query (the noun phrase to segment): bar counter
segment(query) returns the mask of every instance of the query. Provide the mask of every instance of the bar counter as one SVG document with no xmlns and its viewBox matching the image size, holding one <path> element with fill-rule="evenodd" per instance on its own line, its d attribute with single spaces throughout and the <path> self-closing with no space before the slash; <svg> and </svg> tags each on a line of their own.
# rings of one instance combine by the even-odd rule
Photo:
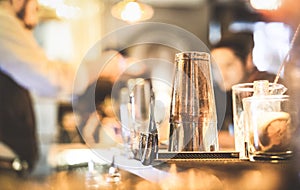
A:
<svg viewBox="0 0 300 190">
<path fill-rule="evenodd" d="M 141 189 L 145 190 L 149 189 L 154 190 L 159 189 L 191 189 L 208 190 L 212 189 L 229 190 L 250 190 L 254 189 L 265 190 L 287 190 L 300 189 L 297 171 L 297 167 L 294 160 L 284 161 L 278 163 L 260 162 L 251 162 L 233 158 L 234 159 L 181 159 L 155 160 L 151 166 L 143 166 L 136 160 L 129 160 L 123 156 L 116 153 L 116 149 L 94 149 L 93 153 L 104 155 L 101 159 L 105 161 L 100 163 L 95 162 L 94 168 L 90 169 L 89 163 L 84 163 L 67 167 L 57 166 L 44 176 L 38 176 L 32 175 L 21 177 L 15 173 L 10 171 L 0 171 L 0 184 L 1 190 L 14 190 L 18 189 L 43 190 L 56 190 L 64 189 L 68 190 L 103 189 Z M 121 181 L 116 183 L 107 182 L 108 172 L 110 166 L 109 159 L 114 154 L 116 165 L 120 169 L 121 177 Z M 54 146 L 49 154 L 58 154 L 65 150 L 65 147 Z M 74 147 L 68 150 L 78 151 L 82 151 L 82 147 L 78 149 Z"/>
</svg>

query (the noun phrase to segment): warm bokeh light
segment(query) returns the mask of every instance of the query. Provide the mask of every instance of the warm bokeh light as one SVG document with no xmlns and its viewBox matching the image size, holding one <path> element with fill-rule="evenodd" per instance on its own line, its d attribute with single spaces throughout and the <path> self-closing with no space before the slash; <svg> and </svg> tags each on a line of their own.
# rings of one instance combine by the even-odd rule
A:
<svg viewBox="0 0 300 190">
<path fill-rule="evenodd" d="M 95 15 L 99 13 L 101 8 L 101 4 L 97 0 L 83 1 L 74 0 L 70 1 L 66 0 L 38 0 L 39 4 L 44 8 L 50 10 L 54 12 L 56 18 L 68 20 L 69 19 L 77 19 L 90 17 Z"/>
<path fill-rule="evenodd" d="M 255 9 L 264 10 L 274 10 L 278 9 L 281 5 L 282 4 L 282 0 L 250 0 L 250 2 L 251 6 Z"/>
<path fill-rule="evenodd" d="M 128 1 L 124 0 L 126 1 L 122 1 L 113 6 L 111 12 L 113 16 L 124 21 L 131 23 L 142 21 L 149 19 L 153 16 L 153 11 L 152 7 L 145 4 L 140 3 L 136 1 Z"/>
<path fill-rule="evenodd" d="M 134 22 L 140 19 L 142 15 L 142 11 L 138 3 L 134 2 L 129 2 L 125 7 L 125 8 L 121 13 L 121 18 L 126 21 L 133 22 Z"/>
</svg>

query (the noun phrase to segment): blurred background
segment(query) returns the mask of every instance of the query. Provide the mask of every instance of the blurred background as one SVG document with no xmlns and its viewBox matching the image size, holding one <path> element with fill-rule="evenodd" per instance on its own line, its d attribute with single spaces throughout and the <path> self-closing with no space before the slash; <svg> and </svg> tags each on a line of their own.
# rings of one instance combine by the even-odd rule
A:
<svg viewBox="0 0 300 190">
<path fill-rule="evenodd" d="M 254 51 L 254 64 L 261 70 L 276 73 L 285 55 L 289 49 L 291 39 L 300 20 L 300 0 L 270 0 L 268 5 L 267 0 L 141 0 L 137 2 L 146 4 L 150 10 L 147 20 L 138 21 L 130 20 L 130 17 L 125 21 L 113 16 L 117 8 L 114 6 L 121 1 L 110 0 L 39 0 L 40 6 L 40 23 L 35 29 L 34 34 L 39 43 L 45 50 L 47 54 L 51 59 L 60 60 L 77 63 L 81 61 L 90 48 L 94 46 L 96 42 L 100 40 L 107 35 L 121 27 L 126 26 L 139 22 L 157 22 L 170 24 L 178 26 L 194 34 L 209 47 L 218 42 L 222 36 L 228 33 L 248 30 L 254 33 L 255 46 Z M 57 138 L 59 131 L 59 119 L 61 114 L 65 112 L 69 112 L 68 108 L 64 109 L 61 107 L 68 107 L 68 100 L 63 100 L 59 101 L 47 98 L 39 97 L 34 97 L 35 107 L 38 122 L 39 137 L 42 154 L 40 165 L 46 166 L 48 162 L 48 154 L 53 143 L 57 143 Z M 131 50 L 131 55 L 145 57 L 149 56 L 147 46 Z M 162 48 L 155 52 L 157 57 L 162 57 L 172 62 L 174 58 L 172 54 L 165 55 Z M 37 173 L 43 173 L 50 168 L 44 167 L 39 167 Z M 117 47 L 118 42 L 111 47 Z"/>
</svg>

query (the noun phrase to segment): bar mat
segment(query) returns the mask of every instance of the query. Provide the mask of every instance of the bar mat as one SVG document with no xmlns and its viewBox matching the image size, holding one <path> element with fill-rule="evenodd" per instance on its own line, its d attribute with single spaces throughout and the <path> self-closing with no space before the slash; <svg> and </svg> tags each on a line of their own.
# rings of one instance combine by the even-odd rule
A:
<svg viewBox="0 0 300 190">
<path fill-rule="evenodd" d="M 158 160 L 167 160 L 174 159 L 178 160 L 183 159 L 210 159 L 214 160 L 219 159 L 239 159 L 239 152 L 158 152 L 157 159 Z"/>
</svg>

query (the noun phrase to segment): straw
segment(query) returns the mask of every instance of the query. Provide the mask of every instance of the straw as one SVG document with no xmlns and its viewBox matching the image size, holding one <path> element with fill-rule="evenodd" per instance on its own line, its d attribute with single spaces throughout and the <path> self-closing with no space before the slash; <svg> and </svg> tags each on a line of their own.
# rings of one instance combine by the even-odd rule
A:
<svg viewBox="0 0 300 190">
<path fill-rule="evenodd" d="M 299 23 L 295 32 L 292 39 L 289 49 L 285 57 L 284 58 L 283 62 L 281 64 L 274 81 L 273 84 L 274 84 L 272 90 L 271 89 L 271 94 L 272 94 L 279 79 L 280 75 L 280 74 L 285 66 L 288 62 L 289 61 L 288 59 L 292 49 L 293 49 L 294 45 L 295 42 L 299 32 L 300 28 L 300 23 Z"/>
</svg>

